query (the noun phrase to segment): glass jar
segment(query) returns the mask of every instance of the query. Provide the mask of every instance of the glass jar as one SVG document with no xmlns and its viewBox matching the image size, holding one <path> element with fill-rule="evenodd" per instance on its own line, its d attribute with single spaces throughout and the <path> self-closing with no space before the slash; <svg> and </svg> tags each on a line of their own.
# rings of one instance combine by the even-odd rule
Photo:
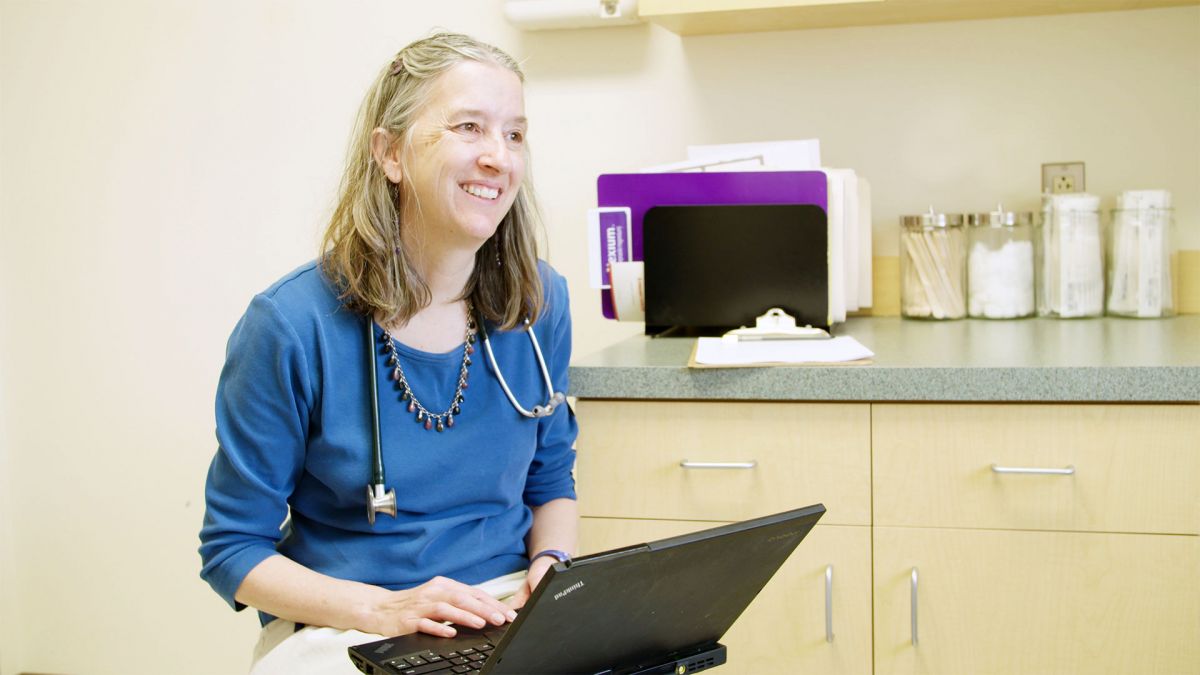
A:
<svg viewBox="0 0 1200 675">
<path fill-rule="evenodd" d="M 929 213 L 901 217 L 900 254 L 901 266 L 901 308 L 903 317 L 941 320 L 963 318 L 966 313 L 965 290 L 965 254 L 966 248 L 961 215 L 936 213 L 931 209 Z"/>
<path fill-rule="evenodd" d="M 1118 209 L 1113 211 L 1107 250 L 1108 264 L 1108 283 L 1107 312 L 1112 315 L 1145 318 L 1165 317 L 1174 315 L 1172 278 L 1173 248 L 1173 211 L 1170 207 L 1170 193 L 1161 190 L 1125 191 L 1118 199 Z"/>
<path fill-rule="evenodd" d="M 1035 314 L 1034 273 L 1033 214 L 1009 212 L 998 206 L 996 211 L 967 215 L 967 271 L 968 315 L 974 318 L 1005 319 L 1029 317 Z"/>
<path fill-rule="evenodd" d="M 1097 317 L 1103 313 L 1104 295 L 1103 253 L 1098 196 L 1081 193 L 1045 195 L 1042 223 L 1037 238 L 1036 262 L 1037 312 L 1039 316 L 1067 318 Z"/>
</svg>

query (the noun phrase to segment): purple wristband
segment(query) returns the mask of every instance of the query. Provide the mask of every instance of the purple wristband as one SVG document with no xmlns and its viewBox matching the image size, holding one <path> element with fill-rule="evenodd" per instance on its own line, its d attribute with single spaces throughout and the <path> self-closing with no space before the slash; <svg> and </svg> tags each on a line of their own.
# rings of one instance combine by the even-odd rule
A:
<svg viewBox="0 0 1200 675">
<path fill-rule="evenodd" d="M 544 557 L 551 557 L 560 562 L 568 562 L 571 560 L 571 556 L 567 553 L 563 551 L 554 549 L 547 549 L 539 552 L 530 558 L 530 563 L 532 563 L 539 558 Z"/>
</svg>

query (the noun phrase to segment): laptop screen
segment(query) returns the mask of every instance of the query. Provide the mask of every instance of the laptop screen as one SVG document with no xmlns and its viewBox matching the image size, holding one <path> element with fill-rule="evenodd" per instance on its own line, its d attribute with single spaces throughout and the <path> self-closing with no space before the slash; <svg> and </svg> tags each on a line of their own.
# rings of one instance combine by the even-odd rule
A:
<svg viewBox="0 0 1200 675">
<path fill-rule="evenodd" d="M 734 524 L 555 565 L 497 647 L 497 659 L 486 672 L 500 674 L 592 673 L 611 668 L 659 663 L 672 652 L 700 645 L 716 643 L 748 606 L 825 511 L 823 506 L 816 506 Z"/>
</svg>

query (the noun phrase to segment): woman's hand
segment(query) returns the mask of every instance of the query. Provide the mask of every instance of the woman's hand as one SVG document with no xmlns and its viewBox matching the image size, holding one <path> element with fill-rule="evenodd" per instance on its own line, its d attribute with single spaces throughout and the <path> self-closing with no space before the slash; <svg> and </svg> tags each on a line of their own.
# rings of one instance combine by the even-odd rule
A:
<svg viewBox="0 0 1200 675">
<path fill-rule="evenodd" d="M 454 637 L 456 630 L 443 622 L 449 622 L 478 629 L 489 623 L 499 626 L 517 617 L 511 608 L 481 590 L 447 578 L 435 577 L 425 584 L 409 589 L 398 591 L 379 590 L 363 610 L 358 628 L 367 632 L 390 636 L 420 632 L 441 637 Z"/>
<path fill-rule="evenodd" d="M 525 582 L 512 597 L 505 601 L 510 606 L 518 609 L 524 606 L 542 578 L 550 567 L 557 561 L 550 557 L 546 556 L 537 559 L 531 563 L 526 575 Z"/>
</svg>

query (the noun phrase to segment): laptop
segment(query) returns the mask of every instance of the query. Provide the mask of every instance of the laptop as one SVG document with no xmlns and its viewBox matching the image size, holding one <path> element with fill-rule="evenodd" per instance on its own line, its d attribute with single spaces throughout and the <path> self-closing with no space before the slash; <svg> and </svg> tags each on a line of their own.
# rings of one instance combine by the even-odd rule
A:
<svg viewBox="0 0 1200 675">
<path fill-rule="evenodd" d="M 476 630 L 460 626 L 454 639 L 412 634 L 350 647 L 350 659 L 366 675 L 445 675 L 471 673 L 486 675 L 609 675 L 691 674 L 726 663 L 726 648 L 718 642 L 822 516 L 824 505 L 812 506 L 652 542 L 589 555 L 551 566 L 514 621 L 505 627 Z"/>
</svg>

